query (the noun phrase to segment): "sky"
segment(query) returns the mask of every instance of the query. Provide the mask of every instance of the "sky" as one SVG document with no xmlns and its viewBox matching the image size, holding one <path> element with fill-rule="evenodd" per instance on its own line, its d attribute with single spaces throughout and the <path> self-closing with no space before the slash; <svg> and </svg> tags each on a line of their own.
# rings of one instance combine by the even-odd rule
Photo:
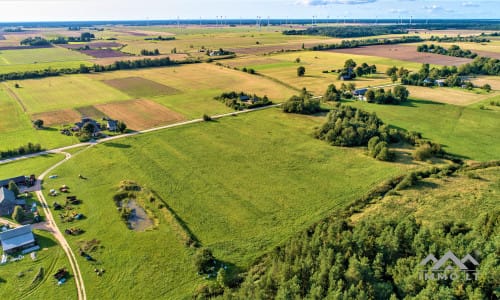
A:
<svg viewBox="0 0 500 300">
<path fill-rule="evenodd" d="M 145 1 L 133 0 L 0 0 L 0 22 L 29 21 L 107 20 L 136 20 L 195 19 L 214 19 L 223 17 L 229 19 L 253 19 L 260 15 L 263 19 L 308 18 L 314 17 L 321 19 L 332 18 L 330 19 L 401 18 L 427 19 L 438 18 L 500 19 L 500 0 L 470 0 L 466 1 L 452 0 L 337 0 L 149 0 Z"/>
</svg>

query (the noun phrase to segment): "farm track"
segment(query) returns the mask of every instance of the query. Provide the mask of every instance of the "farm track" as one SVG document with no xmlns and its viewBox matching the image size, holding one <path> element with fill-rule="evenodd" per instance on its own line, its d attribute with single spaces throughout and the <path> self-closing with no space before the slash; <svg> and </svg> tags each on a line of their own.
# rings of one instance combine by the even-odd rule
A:
<svg viewBox="0 0 500 300">
<path fill-rule="evenodd" d="M 25 113 L 27 112 L 27 108 L 26 107 L 22 101 L 12 89 L 5 83 L 3 83 L 3 84 L 6 89 L 6 90 L 10 96 L 16 100 L 20 105 Z"/>
</svg>

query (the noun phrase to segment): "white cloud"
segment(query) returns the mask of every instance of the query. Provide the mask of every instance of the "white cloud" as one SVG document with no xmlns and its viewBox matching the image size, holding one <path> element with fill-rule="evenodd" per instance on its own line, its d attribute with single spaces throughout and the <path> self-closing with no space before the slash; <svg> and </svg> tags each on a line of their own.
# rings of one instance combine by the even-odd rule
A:
<svg viewBox="0 0 500 300">
<path fill-rule="evenodd" d="M 376 0 L 302 0 L 301 3 L 308 6 L 322 6 L 335 4 L 339 4 L 354 5 L 372 3 L 378 1 Z"/>
<path fill-rule="evenodd" d="M 391 13 L 402 14 L 406 14 L 410 12 L 406 9 L 390 9 L 389 12 Z"/>
<path fill-rule="evenodd" d="M 462 2 L 462 6 L 467 7 L 478 7 L 481 6 L 477 3 L 474 3 L 470 1 L 466 2 Z"/>
</svg>

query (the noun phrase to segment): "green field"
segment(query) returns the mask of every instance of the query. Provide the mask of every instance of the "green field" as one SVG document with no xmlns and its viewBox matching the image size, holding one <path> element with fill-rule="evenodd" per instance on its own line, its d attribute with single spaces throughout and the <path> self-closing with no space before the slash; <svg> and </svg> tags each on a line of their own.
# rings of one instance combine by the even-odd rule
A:
<svg viewBox="0 0 500 300">
<path fill-rule="evenodd" d="M 12 149 L 28 143 L 28 142 L 39 143 L 44 147 L 48 149 L 76 143 L 78 140 L 74 137 L 69 137 L 59 134 L 56 130 L 52 129 L 37 130 L 33 128 L 30 117 L 22 111 L 21 107 L 7 92 L 4 86 L 0 84 L 0 97 L 2 105 L 0 105 L 0 112 L 3 116 L 0 120 L 0 135 L 2 143 L 0 143 L 0 150 Z"/>
<path fill-rule="evenodd" d="M 364 155 L 363 150 L 336 148 L 312 138 L 310 134 L 314 127 L 322 122 L 323 118 L 286 115 L 275 109 L 212 122 L 197 124 L 104 144 L 85 150 L 55 171 L 60 177 L 47 183 L 46 190 L 66 183 L 83 201 L 80 211 L 87 215 L 87 219 L 78 224 L 87 231 L 81 238 L 68 238 L 73 247 L 77 239 L 99 239 L 106 246 L 99 256 L 108 273 L 101 278 L 96 278 L 91 266 L 82 259 L 81 263 L 89 297 L 114 297 L 118 299 L 134 297 L 160 297 L 171 298 L 188 297 L 196 283 L 202 281 L 193 270 L 190 251 L 183 248 L 166 222 L 160 219 L 160 229 L 143 233 L 128 231 L 117 215 L 112 196 L 120 180 L 129 179 L 143 184 L 159 193 L 205 246 L 211 247 L 218 258 L 242 268 L 249 266 L 253 260 L 310 223 L 346 206 L 382 179 L 405 172 L 411 165 L 378 162 Z M 79 180 L 77 174 L 83 174 L 88 180 Z M 155 277 L 145 276 L 155 269 Z M 119 291 L 129 290 L 126 296 Z"/>
<path fill-rule="evenodd" d="M 65 157 L 61 154 L 47 154 L 33 158 L 16 161 L 5 164 L 0 164 L 0 179 L 1 179 L 23 175 L 28 176 L 34 174 L 37 176 L 53 165 L 62 160 Z"/>
<path fill-rule="evenodd" d="M 14 65 L 37 64 L 39 63 L 56 62 L 85 61 L 93 58 L 79 52 L 61 48 L 42 48 L 38 49 L 10 50 L 0 51 L 0 71 L 3 66 Z"/>
<path fill-rule="evenodd" d="M 498 110 L 482 110 L 476 107 L 466 107 L 421 100 L 413 100 L 401 106 L 388 105 L 379 105 L 362 102 L 352 102 L 348 104 L 370 111 L 374 111 L 386 123 L 409 130 L 421 132 L 425 137 L 445 146 L 445 151 L 474 160 L 492 160 L 500 158 L 500 126 L 498 122 L 500 115 Z"/>
<path fill-rule="evenodd" d="M 58 286 L 56 280 L 51 276 L 59 269 L 65 267 L 70 270 L 70 266 L 63 250 L 57 244 L 50 234 L 46 232 L 34 230 L 35 238 L 41 246 L 41 250 L 36 252 L 36 260 L 32 260 L 29 255 L 25 255 L 22 260 L 15 262 L 10 262 L 4 265 L 0 266 L 0 298 L 5 299 L 75 299 L 76 295 L 76 287 L 71 276 L 65 284 Z M 43 277 L 39 280 L 34 280 L 41 267 L 43 270 Z"/>
</svg>

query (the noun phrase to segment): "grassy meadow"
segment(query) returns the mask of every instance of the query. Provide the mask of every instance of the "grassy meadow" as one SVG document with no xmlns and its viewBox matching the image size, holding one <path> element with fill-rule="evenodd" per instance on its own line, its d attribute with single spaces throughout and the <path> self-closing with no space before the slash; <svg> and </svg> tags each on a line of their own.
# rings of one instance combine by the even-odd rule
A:
<svg viewBox="0 0 500 300">
<path fill-rule="evenodd" d="M 78 240 L 98 239 L 105 247 L 95 255 L 107 272 L 105 276 L 97 277 L 93 272 L 93 265 L 80 259 L 89 297 L 113 297 L 119 299 L 126 297 L 180 298 L 188 297 L 196 283 L 203 282 L 192 267 L 192 250 L 183 248 L 167 222 L 160 218 L 158 230 L 139 232 L 129 231 L 119 217 L 112 196 L 121 180 L 133 180 L 156 191 L 180 217 L 203 245 L 212 248 L 217 258 L 240 267 L 247 267 L 259 256 L 312 222 L 343 208 L 383 179 L 403 173 L 414 165 L 378 162 L 366 156 L 363 150 L 332 147 L 311 137 L 312 129 L 323 121 L 323 117 L 309 117 L 284 114 L 276 109 L 211 122 L 201 123 L 103 144 L 83 151 L 55 171 L 60 177 L 46 183 L 45 190 L 65 184 L 84 202 L 78 209 L 88 217 L 77 225 L 87 230 L 81 237 L 68 237 L 70 243 L 74 248 Z M 88 180 L 78 179 L 78 174 L 83 174 Z M 122 290 L 129 291 L 125 297 Z"/>
<path fill-rule="evenodd" d="M 24 175 L 28 176 L 32 174 L 39 175 L 53 165 L 60 161 L 64 159 L 64 154 L 46 154 L 37 157 L 11 162 L 4 164 L 0 164 L 0 179 L 19 176 Z"/>
</svg>

